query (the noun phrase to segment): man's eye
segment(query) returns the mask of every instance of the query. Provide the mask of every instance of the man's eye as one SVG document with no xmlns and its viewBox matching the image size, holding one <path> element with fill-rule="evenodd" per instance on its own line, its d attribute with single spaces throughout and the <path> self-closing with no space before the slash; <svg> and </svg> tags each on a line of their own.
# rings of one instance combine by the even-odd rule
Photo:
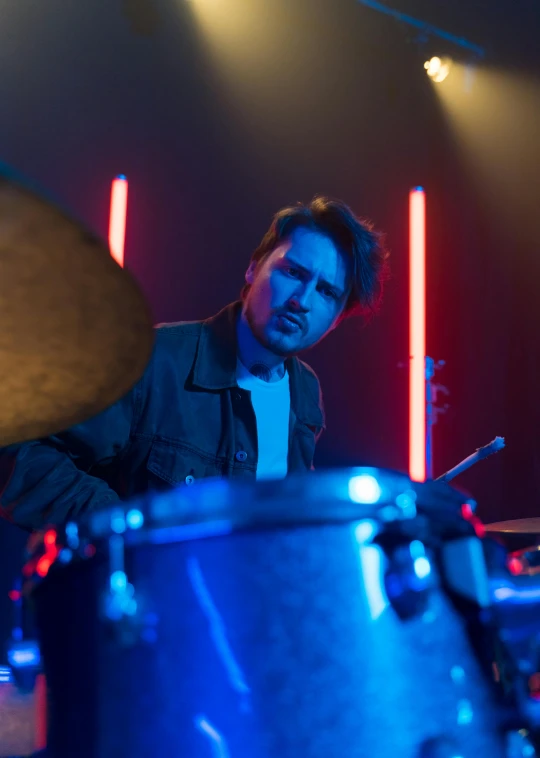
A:
<svg viewBox="0 0 540 758">
<path fill-rule="evenodd" d="M 299 276 L 299 270 L 293 267 L 287 267 L 286 270 L 289 275 L 295 277 Z"/>
<path fill-rule="evenodd" d="M 328 288 L 325 287 L 321 289 L 321 291 L 325 297 L 330 297 L 328 298 L 336 299 L 336 293 L 332 290 Z"/>
</svg>

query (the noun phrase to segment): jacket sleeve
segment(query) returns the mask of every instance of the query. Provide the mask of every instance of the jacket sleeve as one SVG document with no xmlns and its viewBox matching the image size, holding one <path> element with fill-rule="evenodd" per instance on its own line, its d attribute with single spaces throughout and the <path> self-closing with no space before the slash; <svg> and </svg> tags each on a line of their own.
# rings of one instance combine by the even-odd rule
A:
<svg viewBox="0 0 540 758">
<path fill-rule="evenodd" d="M 141 391 L 138 385 L 122 399 L 97 416 L 58 435 L 38 440 L 0 448 L 0 515 L 18 526 L 30 530 L 41 528 L 47 524 L 59 524 L 82 515 L 87 511 L 119 501 L 119 495 L 102 480 L 87 472 L 95 465 L 112 463 L 128 447 L 137 404 L 137 393 Z"/>
</svg>

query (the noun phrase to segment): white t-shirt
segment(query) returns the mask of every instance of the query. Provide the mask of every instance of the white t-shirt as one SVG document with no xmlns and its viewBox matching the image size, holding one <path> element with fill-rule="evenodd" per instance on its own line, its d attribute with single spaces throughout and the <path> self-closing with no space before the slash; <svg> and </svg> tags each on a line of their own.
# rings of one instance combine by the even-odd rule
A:
<svg viewBox="0 0 540 758">
<path fill-rule="evenodd" d="M 289 376 L 287 371 L 282 379 L 275 382 L 267 382 L 255 376 L 238 360 L 237 365 L 237 380 L 238 386 L 251 392 L 251 401 L 255 412 L 257 428 L 258 448 L 258 459 L 256 475 L 256 479 L 276 479 L 283 478 L 287 475 L 288 467 L 288 444 L 290 403 Z"/>
</svg>

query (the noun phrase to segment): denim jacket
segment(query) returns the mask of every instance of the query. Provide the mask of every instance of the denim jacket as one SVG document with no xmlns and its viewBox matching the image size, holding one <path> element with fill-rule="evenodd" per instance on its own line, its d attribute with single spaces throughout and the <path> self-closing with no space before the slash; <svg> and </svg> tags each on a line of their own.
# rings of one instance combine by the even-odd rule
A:
<svg viewBox="0 0 540 758">
<path fill-rule="evenodd" d="M 165 324 L 156 327 L 152 357 L 142 377 L 127 395 L 97 416 L 57 435 L 0 449 L 0 515 L 28 530 L 76 518 L 89 510 L 124 500 L 144 492 L 185 484 L 190 485 L 205 477 L 255 478 L 257 465 L 257 438 L 256 421 L 249 391 L 239 388 L 236 381 L 236 322 L 242 304 L 233 303 L 206 321 Z M 289 473 L 312 470 L 315 444 L 324 427 L 324 415 L 319 383 L 313 371 L 303 361 L 293 358 L 285 361 L 289 373 L 291 399 L 288 464 Z"/>
</svg>

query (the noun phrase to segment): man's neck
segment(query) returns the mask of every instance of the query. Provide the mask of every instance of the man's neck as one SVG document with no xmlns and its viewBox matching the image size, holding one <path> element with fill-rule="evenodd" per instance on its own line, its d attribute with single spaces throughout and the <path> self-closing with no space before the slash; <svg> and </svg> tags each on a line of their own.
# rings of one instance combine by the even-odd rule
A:
<svg viewBox="0 0 540 758">
<path fill-rule="evenodd" d="M 263 347 L 253 334 L 242 310 L 238 319 L 237 326 L 237 337 L 239 358 L 242 363 L 252 374 L 265 381 L 270 382 L 280 381 L 285 374 L 285 367 L 283 358 L 277 355 Z"/>
</svg>

